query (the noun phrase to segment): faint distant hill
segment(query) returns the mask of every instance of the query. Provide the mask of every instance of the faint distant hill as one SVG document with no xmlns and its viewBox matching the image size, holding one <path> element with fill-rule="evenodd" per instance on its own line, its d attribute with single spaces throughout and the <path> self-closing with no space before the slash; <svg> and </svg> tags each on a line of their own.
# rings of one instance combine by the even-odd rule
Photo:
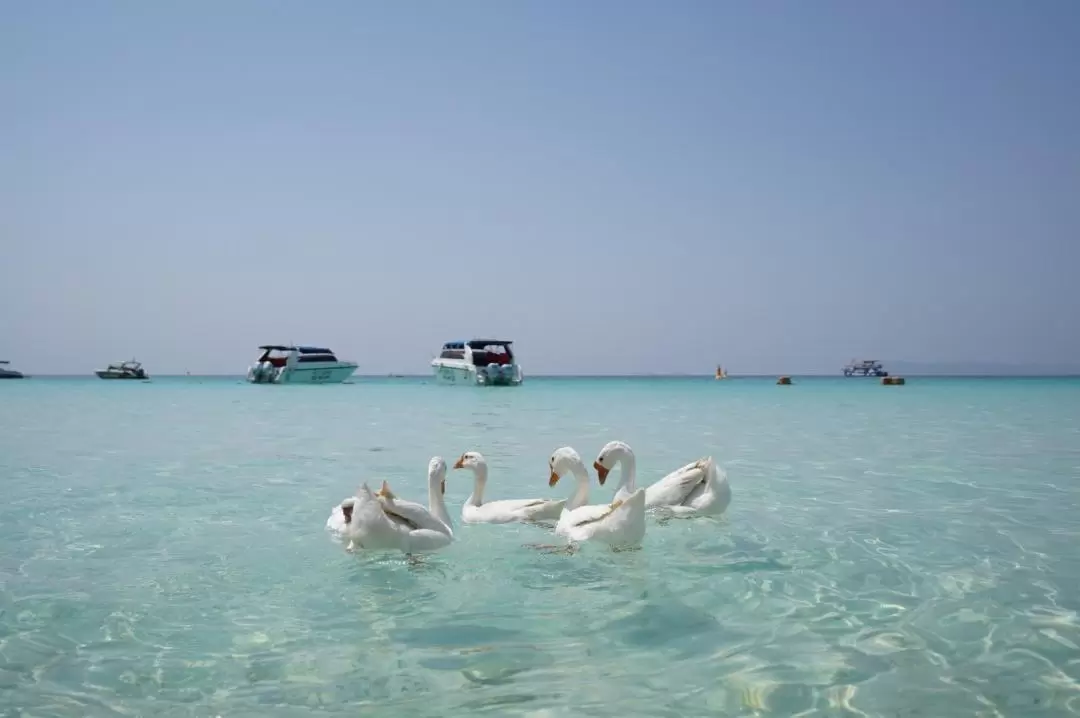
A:
<svg viewBox="0 0 1080 718">
<path fill-rule="evenodd" d="M 905 361 L 885 361 L 885 368 L 890 374 L 897 375 L 968 376 L 1065 376 L 1080 375 L 1080 364 L 1015 364 L 991 362 L 927 362 Z"/>
</svg>

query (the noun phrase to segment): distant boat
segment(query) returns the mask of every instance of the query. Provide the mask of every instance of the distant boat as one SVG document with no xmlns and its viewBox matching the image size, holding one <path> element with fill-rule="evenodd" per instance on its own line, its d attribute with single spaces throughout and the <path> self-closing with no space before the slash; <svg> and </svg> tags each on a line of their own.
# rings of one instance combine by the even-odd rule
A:
<svg viewBox="0 0 1080 718">
<path fill-rule="evenodd" d="M 20 379 L 25 378 L 22 373 L 14 370 L 7 369 L 2 366 L 0 366 L 0 379 Z M 0 365 L 8 365 L 11 363 L 5 360 L 0 360 Z"/>
<path fill-rule="evenodd" d="M 462 384 L 481 386 L 520 386 L 523 381 L 523 372 L 512 349 L 512 340 L 473 339 L 466 341 L 445 342 L 439 355 L 431 363 L 437 383 Z"/>
<path fill-rule="evenodd" d="M 717 380 L 725 379 L 729 377 L 726 371 L 722 366 L 718 365 L 716 369 L 715 378 Z"/>
<path fill-rule="evenodd" d="M 281 345 L 263 345 L 258 348 L 264 352 L 249 369 L 247 375 L 247 381 L 258 384 L 262 383 L 283 384 L 330 384 L 343 383 L 359 368 L 355 362 L 339 360 L 329 348 L 321 347 Z"/>
<path fill-rule="evenodd" d="M 132 360 L 119 363 L 109 364 L 107 368 L 103 370 L 98 370 L 94 372 L 99 378 L 104 379 L 148 380 L 150 377 L 139 362 L 133 359 Z"/>
<path fill-rule="evenodd" d="M 860 376 L 887 377 L 889 373 L 885 371 L 881 362 L 877 360 L 853 360 L 843 368 L 843 373 L 845 377 Z"/>
</svg>

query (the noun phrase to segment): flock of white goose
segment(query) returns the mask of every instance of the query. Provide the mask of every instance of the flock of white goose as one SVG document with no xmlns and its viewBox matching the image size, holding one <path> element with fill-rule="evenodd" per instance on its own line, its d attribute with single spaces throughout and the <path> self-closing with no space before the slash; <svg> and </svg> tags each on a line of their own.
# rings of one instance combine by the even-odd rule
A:
<svg viewBox="0 0 1080 718">
<path fill-rule="evenodd" d="M 635 452 L 623 441 L 611 441 L 602 448 L 593 464 L 602 487 L 614 466 L 621 465 L 620 480 L 611 504 L 588 504 L 590 475 L 579 454 L 571 446 L 558 449 L 549 458 L 549 486 L 554 487 L 561 478 L 571 473 L 578 483 L 573 494 L 567 500 L 521 499 L 485 501 L 484 494 L 488 478 L 488 466 L 482 454 L 469 450 L 455 462 L 453 469 L 470 469 L 474 475 L 474 489 L 461 510 L 463 523 L 492 523 L 556 521 L 555 534 L 568 540 L 568 546 L 589 541 L 620 549 L 639 547 L 646 533 L 646 509 L 681 517 L 722 515 L 731 501 L 731 493 L 726 475 L 709 455 L 674 471 L 646 488 L 637 488 Z M 456 536 L 444 499 L 447 463 L 438 455 L 430 460 L 428 470 L 429 506 L 398 498 L 384 480 L 380 491 L 373 493 L 365 482 L 356 493 L 333 508 L 325 526 L 347 543 L 347 550 L 398 550 L 408 554 L 434 552 L 451 544 Z"/>
</svg>

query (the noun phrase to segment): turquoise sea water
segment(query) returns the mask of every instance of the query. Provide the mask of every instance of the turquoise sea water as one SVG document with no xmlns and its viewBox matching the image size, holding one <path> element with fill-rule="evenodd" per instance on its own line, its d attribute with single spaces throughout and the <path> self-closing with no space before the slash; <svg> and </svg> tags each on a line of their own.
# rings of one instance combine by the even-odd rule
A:
<svg viewBox="0 0 1080 718">
<path fill-rule="evenodd" d="M 1080 712 L 1080 381 L 912 379 L 905 387 L 883 387 L 870 379 L 806 379 L 788 388 L 752 379 L 529 379 L 521 389 L 446 388 L 415 379 L 364 379 L 339 387 L 266 387 L 229 379 L 155 379 L 151 384 L 38 378 L 0 384 L 0 716 L 187 716 L 458 715 L 597 716 L 1061 716 Z M 330 508 L 359 485 L 387 478 L 402 497 L 425 501 L 427 459 L 479 449 L 491 464 L 491 498 L 547 496 L 547 458 L 558 445 L 573 444 L 589 463 L 606 440 L 630 442 L 646 481 L 710 452 L 728 473 L 734 498 L 724 519 L 649 523 L 643 551 L 611 554 L 590 545 L 575 555 L 546 554 L 525 545 L 555 540 L 536 526 L 460 526 L 457 544 L 415 566 L 397 556 L 348 555 L 323 530 Z M 472 477 L 451 471 L 446 495 L 456 521 Z"/>
</svg>

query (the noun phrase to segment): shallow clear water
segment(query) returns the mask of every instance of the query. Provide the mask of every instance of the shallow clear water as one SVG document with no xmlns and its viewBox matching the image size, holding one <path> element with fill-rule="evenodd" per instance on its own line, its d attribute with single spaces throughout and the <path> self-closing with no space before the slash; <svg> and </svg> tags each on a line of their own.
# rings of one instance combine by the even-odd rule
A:
<svg viewBox="0 0 1080 718">
<path fill-rule="evenodd" d="M 264 387 L 229 379 L 158 379 L 149 384 L 37 378 L 0 385 L 0 708 L 26 716 L 509 715 L 566 716 L 819 715 L 823 716 L 1080 715 L 1080 382 L 1072 380 L 912 380 L 906 387 L 884 387 L 869 380 L 798 380 L 789 388 L 764 380 L 530 380 L 518 390 L 443 387 L 416 380 L 369 380 L 333 387 Z M 459 526 L 457 544 L 415 566 L 396 556 L 350 556 L 323 531 L 330 508 L 366 480 L 389 479 L 400 496 L 425 501 L 427 459 L 477 449 L 488 457 L 492 498 L 547 496 L 547 456 L 570 443 L 589 461 L 613 437 L 631 443 L 646 481 L 710 452 L 728 472 L 734 499 L 724 519 L 649 523 L 643 551 L 612 554 L 591 546 L 572 556 L 543 553 L 525 545 L 555 540 L 535 526 Z M 462 471 L 449 473 L 447 497 L 456 520 L 471 484 Z"/>
</svg>

